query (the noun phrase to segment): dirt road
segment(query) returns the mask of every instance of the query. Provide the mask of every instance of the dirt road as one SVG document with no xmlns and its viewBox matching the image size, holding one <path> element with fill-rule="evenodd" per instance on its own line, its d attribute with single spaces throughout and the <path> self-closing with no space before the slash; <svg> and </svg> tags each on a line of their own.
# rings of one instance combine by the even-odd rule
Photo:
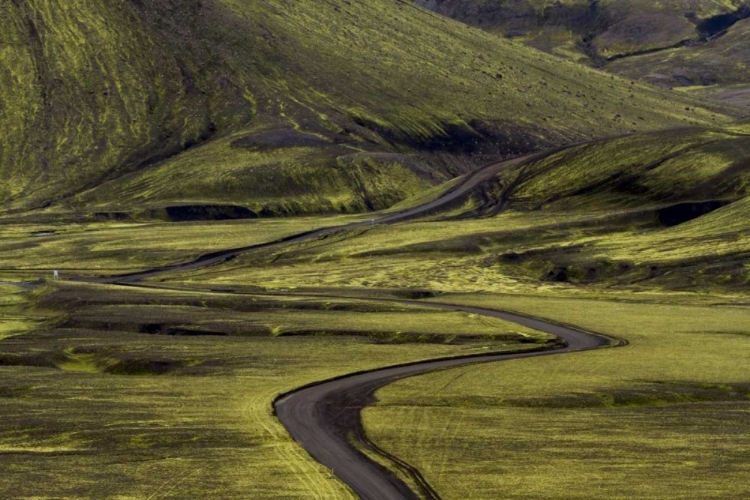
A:
<svg viewBox="0 0 750 500">
<path fill-rule="evenodd" d="M 378 388 L 397 380 L 434 370 L 473 364 L 588 350 L 610 345 L 610 340 L 600 336 L 520 315 L 484 309 L 414 301 L 397 301 L 428 307 L 463 311 L 502 319 L 555 335 L 568 345 L 556 349 L 510 354 L 488 354 L 479 356 L 436 360 L 356 374 L 306 387 L 280 397 L 273 403 L 276 415 L 294 438 L 317 460 L 328 467 L 358 495 L 364 499 L 417 499 L 417 494 L 388 470 L 368 458 L 351 443 L 356 438 L 359 446 L 386 455 L 368 441 L 361 424 L 360 410 L 374 401 L 374 393 Z M 165 266 L 126 275 L 106 277 L 67 277 L 71 280 L 102 283 L 133 284 L 159 274 L 198 269 L 216 264 L 243 253 L 306 241 L 337 231 L 354 229 L 375 224 L 394 223 L 424 215 L 458 200 L 482 182 L 490 179 L 502 169 L 529 161 L 551 153 L 551 151 L 487 165 L 469 175 L 458 185 L 433 201 L 417 207 L 368 221 L 319 229 L 263 244 L 226 250 L 202 256 L 194 261 Z M 394 457 L 386 457 L 413 478 L 420 489 L 421 497 L 439 498 L 417 471 Z"/>
<path fill-rule="evenodd" d="M 473 364 L 583 351 L 611 345 L 611 339 L 537 319 L 486 309 L 439 304 L 419 301 L 399 301 L 426 307 L 462 311 L 506 320 L 554 335 L 566 342 L 567 346 L 551 350 L 518 353 L 492 354 L 470 357 L 436 360 L 356 374 L 306 387 L 280 397 L 274 404 L 276 415 L 294 438 L 317 460 L 329 468 L 361 498 L 371 500 L 398 500 L 424 497 L 434 499 L 439 498 L 416 470 L 403 463 L 399 467 L 411 476 L 422 491 L 420 497 L 391 472 L 368 458 L 351 441 L 357 440 L 359 446 L 378 452 L 367 439 L 362 428 L 360 413 L 363 408 L 375 402 L 374 394 L 377 389 L 397 380 L 431 371 Z M 394 457 L 385 457 L 393 461 Z"/>
</svg>

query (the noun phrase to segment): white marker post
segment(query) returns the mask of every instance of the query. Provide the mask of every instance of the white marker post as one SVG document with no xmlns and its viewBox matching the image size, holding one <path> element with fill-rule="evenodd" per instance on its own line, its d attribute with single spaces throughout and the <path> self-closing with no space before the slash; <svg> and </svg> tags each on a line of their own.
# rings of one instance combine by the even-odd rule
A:
<svg viewBox="0 0 750 500">
<path fill-rule="evenodd" d="M 59 278 L 59 274 L 57 270 L 54 270 L 53 273 L 53 278 L 54 280 L 58 280 Z"/>
</svg>

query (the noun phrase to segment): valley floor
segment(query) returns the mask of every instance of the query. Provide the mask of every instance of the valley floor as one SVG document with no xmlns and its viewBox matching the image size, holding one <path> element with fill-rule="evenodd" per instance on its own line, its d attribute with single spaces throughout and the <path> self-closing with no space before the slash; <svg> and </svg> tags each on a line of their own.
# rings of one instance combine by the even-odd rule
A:
<svg viewBox="0 0 750 500">
<path fill-rule="evenodd" d="M 616 188 L 535 207 L 507 206 L 494 213 L 481 203 L 495 187 L 469 190 L 438 206 L 461 182 L 403 207 L 433 203 L 417 220 L 371 224 L 372 215 L 190 223 L 83 221 L 68 216 L 38 214 L 3 225 L 0 234 L 2 256 L 0 318 L 0 489 L 10 498 L 193 498 L 219 494 L 223 498 L 349 498 L 352 492 L 287 434 L 271 410 L 275 397 L 306 384 L 358 371 L 441 357 L 546 347 L 554 340 L 548 334 L 481 315 L 384 302 L 380 299 L 428 300 L 519 312 L 627 340 L 627 347 L 446 370 L 397 382 L 377 392 L 379 403 L 363 411 L 364 430 L 376 445 L 416 469 L 442 498 L 623 498 L 741 498 L 748 495 L 747 429 L 750 395 L 748 335 L 750 330 L 747 206 L 743 181 L 730 185 L 725 203 L 669 226 L 659 216 L 665 205 L 620 199 Z M 52 268 L 66 278 L 136 272 L 175 261 L 186 262 L 219 249 L 266 243 L 311 229 L 365 221 L 363 225 L 320 233 L 284 245 L 244 250 L 211 267 L 177 269 L 125 285 L 51 281 Z M 522 171 L 528 181 L 513 183 L 517 198 L 529 201 L 537 174 L 555 176 L 552 157 L 498 170 L 500 177 Z M 700 162 L 667 152 L 669 168 L 695 168 Z M 700 148 L 714 148 L 714 132 L 687 135 Z M 744 152 L 744 139 L 728 135 L 730 146 Z M 721 169 L 745 175 L 728 161 Z M 584 148 L 579 153 L 596 157 L 603 152 Z M 640 174 L 655 182 L 652 169 Z"/>
</svg>

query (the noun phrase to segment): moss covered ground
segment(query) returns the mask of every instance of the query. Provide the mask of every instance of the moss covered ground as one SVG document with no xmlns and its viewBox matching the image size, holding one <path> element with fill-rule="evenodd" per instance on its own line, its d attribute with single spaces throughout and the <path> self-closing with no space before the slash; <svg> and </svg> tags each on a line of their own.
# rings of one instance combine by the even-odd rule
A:
<svg viewBox="0 0 750 500">
<path fill-rule="evenodd" d="M 304 384 L 358 370 L 442 356 L 531 347 L 547 337 L 503 322 L 463 314 L 355 300 L 257 296 L 63 284 L 39 289 L 25 298 L 26 308 L 48 316 L 45 327 L 3 340 L 0 355 L 0 422 L 0 489 L 6 498 L 50 497 L 63 498 L 352 498 L 345 488 L 297 446 L 272 415 L 271 403 L 276 396 Z"/>
<path fill-rule="evenodd" d="M 708 498 L 741 498 L 748 473 L 743 463 L 747 383 L 744 371 L 747 290 L 745 196 L 723 148 L 740 152 L 741 135 L 704 129 L 687 132 L 672 144 L 658 134 L 576 149 L 565 157 L 580 184 L 624 170 L 663 190 L 657 170 L 641 168 L 656 157 L 673 172 L 696 170 L 684 183 L 673 183 L 674 203 L 692 200 L 690 189 L 721 173 L 731 189 L 712 183 L 715 194 L 733 203 L 670 228 L 659 222 L 660 203 L 610 188 L 599 198 L 564 191 L 554 204 L 519 205 L 520 195 L 495 215 L 479 193 L 423 220 L 336 233 L 323 239 L 243 255 L 230 262 L 194 272 L 158 277 L 157 289 L 57 283 L 31 291 L 3 287 L 1 366 L 2 425 L 0 433 L 2 488 L 19 498 L 40 494 L 68 498 L 192 498 L 220 493 L 223 498 L 348 498 L 350 493 L 289 439 L 270 411 L 274 396 L 310 382 L 358 370 L 440 356 L 533 347 L 547 338 L 512 325 L 458 313 L 447 313 L 362 301 L 370 297 L 423 297 L 521 311 L 625 338 L 632 343 L 626 348 L 446 372 L 422 391 L 423 378 L 403 382 L 379 394 L 384 404 L 367 412 L 364 421 L 377 443 L 418 468 L 445 498 L 489 498 L 507 490 L 530 497 L 565 496 L 575 481 L 577 498 L 616 497 L 637 479 L 639 496 L 665 499 L 665 489 L 687 498 L 688 488 Z M 6 279 L 35 279 L 51 253 L 65 258 L 66 268 L 106 273 L 188 258 L 221 247 L 236 247 L 346 220 L 352 217 L 174 223 L 70 220 L 57 226 L 54 214 L 11 217 L 3 229 Z M 554 182 L 562 165 L 555 156 L 526 165 L 528 183 L 513 183 L 514 193 L 530 193 L 545 201 L 544 175 Z M 268 296 L 266 292 L 348 294 L 352 299 Z M 428 192 L 405 206 L 436 195 Z M 591 176 L 574 173 L 590 167 Z M 53 235 L 29 236 L 53 229 Z"/>
<path fill-rule="evenodd" d="M 604 0 L 593 3 L 586 0 L 569 0 L 554 2 L 531 0 L 504 2 L 473 0 L 413 0 L 417 4 L 495 34 L 581 64 L 594 66 L 611 73 L 667 88 L 683 89 L 734 108 L 736 114 L 747 115 L 750 98 L 746 86 L 748 80 L 747 63 L 750 53 L 745 42 L 749 25 L 750 4 L 745 0 L 690 1 L 676 0 Z"/>
<path fill-rule="evenodd" d="M 704 498 L 741 498 L 747 491 L 747 333 L 750 127 L 729 121 L 727 110 L 696 99 L 706 90 L 671 92 L 578 65 L 398 1 L 150 0 L 119 2 L 31 0 L 0 4 L 0 177 L 0 492 L 8 498 L 350 498 L 350 493 L 288 437 L 272 414 L 272 399 L 303 384 L 364 369 L 449 355 L 539 347 L 552 340 L 538 332 L 472 315 L 377 302 L 375 298 L 422 298 L 501 308 L 542 316 L 628 339 L 627 348 L 443 372 L 400 383 L 379 393 L 383 404 L 366 412 L 366 425 L 377 443 L 419 468 L 445 498 L 541 497 L 665 497 L 664 492 Z M 414 207 L 454 188 L 465 174 L 484 162 L 577 143 L 509 166 L 456 202 L 417 220 L 330 233 L 306 242 L 250 252 L 214 267 L 154 277 L 143 287 L 75 284 L 65 278 L 136 271 Z M 728 2 L 709 2 L 699 17 L 730 9 Z M 51 283 L 51 270 L 61 270 L 63 280 Z M 606 50 L 622 51 L 614 37 Z"/>
<path fill-rule="evenodd" d="M 27 279 L 52 278 L 51 271 L 56 269 L 64 273 L 109 274 L 147 269 L 159 265 L 191 260 L 205 254 L 229 248 L 235 248 L 273 241 L 321 227 L 338 225 L 362 219 L 357 216 L 299 217 L 225 221 L 201 221 L 174 223 L 156 220 L 132 221 L 111 221 L 51 215 L 40 218 L 10 220 L 0 225 L 0 277 L 21 274 Z"/>
<path fill-rule="evenodd" d="M 626 347 L 595 352 L 476 366 L 416 377 L 390 385 L 377 393 L 379 404 L 364 411 L 365 428 L 377 444 L 417 467 L 444 498 L 647 498 L 652 499 L 705 498 L 740 499 L 748 495 L 747 429 L 750 404 L 747 373 L 750 312 L 745 304 L 680 305 L 653 295 L 648 299 L 596 300 L 514 295 L 454 296 L 444 300 L 524 312 L 628 339 Z"/>
<path fill-rule="evenodd" d="M 578 291 L 583 285 L 611 291 L 656 287 L 660 289 L 745 293 L 749 282 L 746 260 L 750 251 L 746 220 L 748 193 L 747 161 L 750 144 L 740 125 L 733 130 L 695 129 L 626 137 L 575 147 L 506 169 L 455 204 L 417 221 L 342 231 L 323 240 L 287 246 L 270 252 L 244 255 L 230 263 L 173 278 L 192 283 L 215 282 L 276 287 L 413 287 L 444 291 L 493 291 L 551 289 Z"/>
</svg>

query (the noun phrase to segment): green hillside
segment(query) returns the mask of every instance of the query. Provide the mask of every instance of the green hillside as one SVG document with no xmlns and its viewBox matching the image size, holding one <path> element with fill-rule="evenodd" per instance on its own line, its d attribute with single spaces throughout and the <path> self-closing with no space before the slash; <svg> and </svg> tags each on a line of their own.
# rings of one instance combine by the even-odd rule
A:
<svg viewBox="0 0 750 500">
<path fill-rule="evenodd" d="M 652 133 L 596 142 L 549 155 L 540 160 L 506 169 L 492 181 L 480 187 L 471 203 L 472 209 L 484 213 L 510 209 L 525 210 L 607 210 L 640 207 L 662 207 L 687 202 L 709 202 L 728 203 L 750 195 L 750 136 L 729 130 L 694 128 Z"/>
<path fill-rule="evenodd" d="M 72 208 L 134 211 L 183 204 L 234 203 L 265 214 L 361 210 L 385 207 L 486 160 L 586 138 L 693 123 L 710 123 L 724 119 L 699 107 L 690 97 L 642 86 L 566 62 L 393 0 L 312 2 L 218 0 L 198 1 L 143 0 L 130 2 L 35 0 L 1 4 L 0 13 L 6 27 L 0 34 L 0 115 L 6 125 L 0 132 L 0 204 L 15 209 L 52 205 Z"/>
<path fill-rule="evenodd" d="M 724 129 L 695 127 L 603 140 L 547 154 L 532 160 L 511 165 L 461 199 L 421 220 L 342 232 L 323 241 L 304 243 L 258 254 L 243 255 L 228 264 L 190 273 L 177 279 L 200 283 L 253 284 L 275 288 L 318 286 L 364 288 L 415 288 L 446 292 L 531 292 L 580 293 L 584 290 L 612 293 L 622 289 L 670 289 L 745 293 L 750 282 L 750 269 L 747 264 L 750 247 L 747 228 L 750 188 L 750 137 L 738 127 Z"/>
<path fill-rule="evenodd" d="M 750 80 L 750 49 L 747 42 L 750 36 L 750 18 L 736 23 L 722 36 L 705 43 L 671 49 L 613 61 L 607 68 L 608 71 L 629 76 L 658 85 L 669 86 L 706 87 L 706 92 L 730 104 L 749 104 L 747 85 Z"/>
</svg>

